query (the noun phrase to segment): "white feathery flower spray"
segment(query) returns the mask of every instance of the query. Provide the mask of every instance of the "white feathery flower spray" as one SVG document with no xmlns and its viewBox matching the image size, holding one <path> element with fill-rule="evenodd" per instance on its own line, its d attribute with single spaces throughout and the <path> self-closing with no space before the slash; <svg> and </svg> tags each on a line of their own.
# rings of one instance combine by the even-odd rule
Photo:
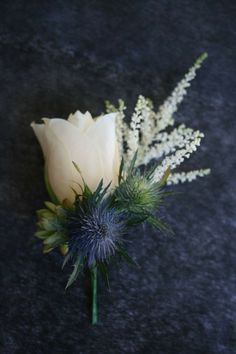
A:
<svg viewBox="0 0 236 354">
<path fill-rule="evenodd" d="M 132 159 L 134 155 L 134 153 L 138 150 L 139 146 L 140 139 L 140 135 L 141 121 L 146 117 L 142 114 L 145 108 L 145 101 L 144 97 L 140 95 L 138 98 L 137 104 L 136 104 L 133 115 L 132 115 L 130 124 L 130 128 L 127 135 L 127 147 L 128 147 L 126 156 L 125 160 L 129 163 Z"/>
<path fill-rule="evenodd" d="M 187 172 L 183 172 L 170 174 L 170 175 L 167 181 L 167 185 L 171 185 L 181 183 L 187 182 L 191 182 L 197 178 L 198 177 L 203 177 L 209 174 L 210 173 L 210 169 L 198 169 L 200 170 L 195 170 Z"/>
<path fill-rule="evenodd" d="M 191 181 L 198 177 L 202 177 L 210 173 L 210 169 L 202 169 L 194 171 L 173 173 L 173 170 L 190 157 L 191 154 L 196 151 L 200 144 L 204 134 L 197 130 L 197 131 L 182 124 L 172 129 L 169 128 L 176 123 L 173 115 L 177 110 L 179 105 L 183 100 L 191 81 L 195 78 L 196 72 L 201 66 L 202 62 L 207 58 L 207 53 L 203 53 L 196 61 L 163 104 L 159 108 L 157 112 L 154 111 L 153 105 L 151 100 L 141 95 L 138 98 L 129 126 L 124 121 L 125 117 L 124 112 L 125 106 L 122 100 L 118 100 L 119 106 L 117 110 L 110 102 L 106 101 L 107 112 L 118 112 L 116 121 L 117 129 L 117 136 L 120 152 L 123 157 L 125 163 L 129 164 L 136 151 L 138 151 L 136 162 L 136 166 L 147 165 L 153 160 L 158 161 L 158 165 L 155 171 L 155 181 L 160 181 L 167 168 L 172 171 L 170 175 L 168 184 L 175 184 L 180 182 Z"/>
<path fill-rule="evenodd" d="M 154 136 L 165 129 L 169 126 L 173 126 L 175 121 L 174 120 L 173 115 L 177 110 L 179 104 L 183 101 L 184 97 L 187 93 L 187 88 L 190 87 L 190 83 L 196 76 L 196 71 L 200 68 L 202 63 L 207 57 L 207 53 L 203 53 L 196 61 L 194 64 L 185 75 L 183 79 L 177 85 L 172 93 L 167 99 L 160 107 L 158 111 L 155 116 L 156 124 L 156 128 L 154 132 L 153 131 Z"/>
</svg>

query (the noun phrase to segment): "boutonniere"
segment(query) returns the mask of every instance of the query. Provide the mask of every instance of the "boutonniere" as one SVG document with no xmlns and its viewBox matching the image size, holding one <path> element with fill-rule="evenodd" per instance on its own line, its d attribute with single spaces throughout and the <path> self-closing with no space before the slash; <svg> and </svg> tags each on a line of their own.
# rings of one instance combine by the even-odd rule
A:
<svg viewBox="0 0 236 354">
<path fill-rule="evenodd" d="M 136 264 L 126 249 L 126 240 L 129 229 L 139 224 L 146 223 L 161 231 L 168 230 L 168 226 L 159 218 L 158 209 L 170 192 L 166 190 L 166 186 L 195 179 L 209 174 L 210 169 L 201 169 L 185 172 L 176 171 L 177 167 L 197 149 L 204 134 L 182 124 L 176 126 L 173 115 L 186 94 L 186 90 L 206 56 L 204 53 L 194 64 L 166 101 L 156 111 L 150 99 L 140 95 L 128 125 L 125 120 L 125 103 L 119 99 L 117 107 L 106 101 L 106 113 L 94 119 L 88 111 L 84 114 L 79 111 L 69 115 L 67 120 L 56 118 L 52 119 L 44 118 L 42 124 L 31 124 L 42 149 L 45 161 L 45 182 L 50 200 L 45 202 L 45 207 L 37 211 L 38 221 L 35 236 L 42 241 L 44 254 L 56 249 L 62 254 L 62 266 L 72 270 L 69 276 L 66 289 L 74 283 L 81 272 L 88 269 L 91 277 L 92 295 L 92 324 L 97 323 L 97 284 L 99 272 L 105 284 L 109 287 L 109 263 L 116 259 L 124 259 L 130 263 Z"/>
</svg>

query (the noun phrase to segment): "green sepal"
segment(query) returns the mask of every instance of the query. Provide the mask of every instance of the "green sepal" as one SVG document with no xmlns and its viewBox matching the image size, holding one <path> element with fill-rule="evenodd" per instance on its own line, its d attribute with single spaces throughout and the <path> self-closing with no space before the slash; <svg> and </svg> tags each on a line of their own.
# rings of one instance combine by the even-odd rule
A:
<svg viewBox="0 0 236 354">
<path fill-rule="evenodd" d="M 150 216 L 146 214 L 148 213 L 142 213 L 144 214 L 139 213 L 131 212 L 128 220 L 127 221 L 127 226 L 130 227 L 135 226 L 146 221 L 148 218 Z"/>
<path fill-rule="evenodd" d="M 62 264 L 62 268 L 63 270 L 65 266 L 71 258 L 71 254 L 69 252 L 65 257 L 63 262 Z"/>
<path fill-rule="evenodd" d="M 154 216 L 150 216 L 147 218 L 147 222 L 151 225 L 157 229 L 161 231 L 167 232 L 173 234 L 173 230 L 166 224 L 158 218 Z"/>
<path fill-rule="evenodd" d="M 68 244 L 66 243 L 62 243 L 64 244 L 59 245 L 60 252 L 65 258 L 66 254 L 67 256 L 69 251 Z"/>
<path fill-rule="evenodd" d="M 137 149 L 132 159 L 128 168 L 127 172 L 128 178 L 130 175 L 131 177 L 133 173 L 135 168 L 135 164 L 137 159 L 138 150 L 137 152 Z"/>
<path fill-rule="evenodd" d="M 45 205 L 51 212 L 56 213 L 57 209 L 56 205 L 49 201 L 45 201 L 44 203 Z"/>
<path fill-rule="evenodd" d="M 52 215 L 51 211 L 50 211 L 47 209 L 40 209 L 36 211 L 36 213 L 39 219 L 40 218 L 50 218 Z"/>
<path fill-rule="evenodd" d="M 44 240 L 44 244 L 54 248 L 58 246 L 62 243 L 64 242 L 64 238 L 60 233 L 56 232 L 54 232 L 54 233 Z"/>
<path fill-rule="evenodd" d="M 49 237 L 54 233 L 53 231 L 39 230 L 40 231 L 36 231 L 34 235 L 36 235 L 34 236 L 40 239 L 44 239 Z"/>
<path fill-rule="evenodd" d="M 83 197 L 86 196 L 91 195 L 92 193 L 92 192 L 86 183 L 78 166 L 73 160 L 72 162 L 75 168 L 80 175 L 83 182 L 83 188 L 80 184 L 80 186 L 83 191 Z M 77 194 L 76 190 L 75 193 Z"/>
<path fill-rule="evenodd" d="M 105 195 L 111 184 L 111 182 L 105 187 L 103 187 L 103 179 L 101 179 L 101 180 L 98 185 L 98 186 L 95 191 L 92 195 L 93 196 L 91 196 L 94 201 L 94 203 L 98 204 L 103 198 Z"/>
<path fill-rule="evenodd" d="M 38 226 L 42 229 L 48 231 L 55 231 L 56 228 L 54 222 L 53 222 L 55 218 L 51 217 L 53 218 L 48 219 L 44 218 L 42 219 L 38 222 Z"/>
</svg>

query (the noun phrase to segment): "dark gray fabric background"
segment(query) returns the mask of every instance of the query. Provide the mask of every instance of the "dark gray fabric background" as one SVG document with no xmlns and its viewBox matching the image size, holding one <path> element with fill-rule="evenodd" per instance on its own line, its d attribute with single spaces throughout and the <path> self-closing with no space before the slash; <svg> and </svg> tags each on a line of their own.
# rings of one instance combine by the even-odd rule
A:
<svg viewBox="0 0 236 354">
<path fill-rule="evenodd" d="M 4 354 L 60 354 L 65 353 L 106 354 L 137 353 L 189 354 L 236 353 L 236 288 L 235 181 L 235 119 L 236 1 L 205 0 L 155 1 L 43 1 L 0 1 L 0 120 L 1 191 L 0 196 L 1 246 L 1 331 L 0 352 Z M 193 83 L 188 95 L 176 115 L 177 120 L 206 133 L 201 149 L 187 164 L 185 168 L 209 167 L 213 170 L 211 176 L 194 183 L 174 188 L 182 194 L 170 199 L 162 212 L 176 233 L 174 237 L 162 235 L 148 228 L 130 233 L 129 251 L 141 266 L 141 271 L 123 264 L 120 268 L 110 267 L 111 292 L 99 286 L 99 324 L 92 328 L 89 321 L 88 294 L 89 285 L 85 277 L 81 277 L 75 286 L 65 293 L 64 288 L 70 269 L 61 272 L 59 259 L 54 255 L 42 256 L 40 245 L 32 241 L 35 228 L 35 210 L 41 208 L 47 197 L 43 181 L 43 161 L 39 146 L 29 125 L 32 120 L 38 121 L 43 116 L 65 118 L 77 109 L 98 114 L 103 110 L 103 100 L 124 98 L 131 109 L 139 93 L 154 98 L 156 105 L 161 104 L 196 58 L 203 51 L 209 52 L 209 58 Z"/>
</svg>

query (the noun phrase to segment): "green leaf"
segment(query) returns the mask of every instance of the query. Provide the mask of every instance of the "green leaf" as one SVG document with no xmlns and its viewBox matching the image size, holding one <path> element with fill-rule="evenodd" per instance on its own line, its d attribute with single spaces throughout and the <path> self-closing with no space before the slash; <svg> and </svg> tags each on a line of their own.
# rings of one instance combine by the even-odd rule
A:
<svg viewBox="0 0 236 354">
<path fill-rule="evenodd" d="M 134 213 L 131 210 L 131 216 L 129 216 L 129 220 L 127 222 L 127 226 L 134 226 L 139 224 L 142 223 L 148 219 L 149 215 L 146 214 L 148 213 L 141 214 L 136 213 L 136 214 Z M 132 216 L 132 213 L 134 214 Z"/>
<path fill-rule="evenodd" d="M 103 187 L 102 193 L 101 191 L 99 197 L 98 201 L 101 201 L 105 195 L 111 184 L 111 182 L 104 188 Z"/>
<path fill-rule="evenodd" d="M 51 236 L 54 232 L 45 230 L 40 230 L 36 232 L 35 231 L 35 235 L 34 233 L 35 237 L 36 237 L 40 239 L 45 239 Z"/>
<path fill-rule="evenodd" d="M 47 231 L 55 231 L 57 230 L 56 223 L 56 218 L 51 218 L 49 219 L 43 218 L 39 223 L 42 229 L 43 229 Z"/>
<path fill-rule="evenodd" d="M 44 245 L 47 245 L 53 248 L 54 248 L 60 245 L 60 244 L 65 242 L 65 238 L 60 233 L 56 232 L 55 233 L 51 235 L 47 238 L 44 241 Z"/>
<path fill-rule="evenodd" d="M 148 223 L 154 227 L 160 230 L 161 231 L 168 232 L 173 234 L 173 233 L 172 229 L 158 218 L 154 216 L 149 216 L 149 218 L 147 220 Z"/>
<path fill-rule="evenodd" d="M 157 167 L 157 164 L 154 164 L 153 166 L 148 169 L 149 170 L 145 172 L 145 177 L 148 179 L 146 180 L 151 180 L 153 177 L 155 171 Z"/>
<path fill-rule="evenodd" d="M 53 216 L 54 216 L 52 212 L 50 210 L 46 209 L 40 209 L 36 211 L 38 218 L 49 218 Z"/>
<path fill-rule="evenodd" d="M 136 151 L 130 163 L 130 165 L 128 169 L 128 176 L 131 176 L 133 173 L 135 165 L 137 158 L 138 151 Z"/>
<path fill-rule="evenodd" d="M 62 265 L 62 269 L 64 269 L 65 266 L 71 258 L 71 254 L 69 252 L 65 257 Z"/>
<path fill-rule="evenodd" d="M 88 192 L 89 195 L 92 193 L 85 181 L 82 175 L 82 173 L 79 168 L 77 164 L 73 161 L 72 162 L 75 168 L 80 175 L 83 182 L 83 186 L 84 184 L 83 188 L 80 188 L 83 190 L 83 194 L 84 194 L 84 192 L 86 197 Z"/>
<path fill-rule="evenodd" d="M 56 210 L 56 205 L 51 202 L 47 201 L 45 202 L 44 203 L 49 210 L 54 213 L 56 213 L 57 209 Z"/>
<path fill-rule="evenodd" d="M 74 267 L 73 271 L 70 276 L 66 285 L 65 289 L 66 289 L 70 286 L 71 286 L 74 281 L 75 283 L 75 281 L 77 278 L 83 266 L 82 258 L 78 257 L 74 265 Z"/>
<path fill-rule="evenodd" d="M 92 196 L 95 201 L 96 201 L 100 194 L 103 187 L 103 179 L 101 179 L 97 187 Z"/>
</svg>

